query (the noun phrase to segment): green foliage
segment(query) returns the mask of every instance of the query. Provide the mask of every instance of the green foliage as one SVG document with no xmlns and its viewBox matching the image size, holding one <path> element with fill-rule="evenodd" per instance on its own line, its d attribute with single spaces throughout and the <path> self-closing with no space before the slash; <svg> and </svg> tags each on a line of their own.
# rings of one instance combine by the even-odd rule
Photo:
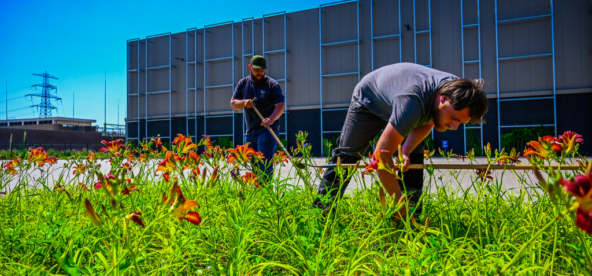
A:
<svg viewBox="0 0 592 276">
<path fill-rule="evenodd" d="M 280 139 L 280 140 L 286 149 L 288 150 L 290 149 L 289 145 L 288 140 L 281 138 Z M 275 152 L 279 151 L 283 151 L 280 145 L 278 144 L 275 149 Z"/>
<path fill-rule="evenodd" d="M 337 146 L 337 139 L 339 138 L 339 134 L 335 135 L 334 135 L 329 139 L 323 138 L 323 147 L 325 155 L 327 155 L 327 157 L 330 157 L 331 155 L 332 150 L 336 148 Z"/>
<path fill-rule="evenodd" d="M 501 141 L 502 147 L 509 150 L 513 148 L 519 151 L 523 151 L 527 145 L 528 142 L 538 140 L 538 138 L 548 135 L 554 135 L 554 127 L 526 127 L 524 128 L 513 128 L 511 132 L 501 135 Z"/>
<path fill-rule="evenodd" d="M 467 145 L 466 147 L 467 151 L 471 151 L 473 148 L 476 156 L 483 156 L 483 148 L 480 140 L 481 140 L 480 134 L 481 134 L 480 130 L 469 128 L 467 128 L 466 131 Z M 467 153 L 462 153 L 465 154 Z"/>
<path fill-rule="evenodd" d="M 434 141 L 431 136 L 432 135 L 428 135 L 424 140 L 423 142 L 424 148 L 424 150 L 428 150 L 430 151 L 434 150 Z"/>
<path fill-rule="evenodd" d="M 235 147 L 233 145 L 232 137 L 226 136 L 223 137 L 217 137 L 217 140 L 212 140 L 212 145 L 216 146 L 217 145 L 221 147 L 223 149 L 227 149 Z"/>
</svg>

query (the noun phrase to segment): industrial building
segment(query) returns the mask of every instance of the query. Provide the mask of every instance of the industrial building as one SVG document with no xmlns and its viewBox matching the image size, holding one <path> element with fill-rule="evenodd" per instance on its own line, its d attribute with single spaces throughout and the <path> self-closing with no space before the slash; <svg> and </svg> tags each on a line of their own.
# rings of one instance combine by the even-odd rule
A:
<svg viewBox="0 0 592 276">
<path fill-rule="evenodd" d="M 264 55 L 268 63 L 267 75 L 279 81 L 286 96 L 286 111 L 281 118 L 281 136 L 294 146 L 297 131 L 307 131 L 315 154 L 323 154 L 322 139 L 333 139 L 339 135 L 354 87 L 364 75 L 382 66 L 400 62 L 412 62 L 455 74 L 460 77 L 483 78 L 489 98 L 489 112 L 485 118 L 488 123 L 432 135 L 435 146 L 440 148 L 444 140 L 456 153 L 467 152 L 471 138 L 480 146 L 489 141 L 493 147 L 501 147 L 500 136 L 517 128 L 549 127 L 552 132 L 575 131 L 584 135 L 584 139 L 591 137 L 592 99 L 592 2 L 587 0 L 362 0 L 323 4 L 319 8 L 289 13 L 281 12 L 235 22 L 226 22 L 188 29 L 184 32 L 161 34 L 127 41 L 127 74 L 128 78 L 126 131 L 128 140 L 141 140 L 159 135 L 168 139 L 180 132 L 193 136 L 230 137 L 237 144 L 242 144 L 245 129 L 241 111 L 232 111 L 229 103 L 234 87 L 241 78 L 248 75 L 247 65 L 253 54 Z M 592 153 L 591 143 L 584 143 L 580 151 Z"/>
</svg>

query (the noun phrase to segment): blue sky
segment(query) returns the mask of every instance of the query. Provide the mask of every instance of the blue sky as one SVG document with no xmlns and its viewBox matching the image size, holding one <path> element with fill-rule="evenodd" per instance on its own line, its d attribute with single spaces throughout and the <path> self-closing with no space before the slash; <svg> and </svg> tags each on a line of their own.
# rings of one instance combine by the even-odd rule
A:
<svg viewBox="0 0 592 276">
<path fill-rule="evenodd" d="M 126 108 L 126 40 L 167 32 L 181 32 L 193 27 L 201 28 L 205 25 L 234 20 L 238 21 L 246 17 L 260 17 L 264 14 L 284 11 L 289 12 L 315 8 L 320 4 L 335 2 L 331 0 L 278 1 L 274 0 L 240 1 L 232 0 L 220 1 L 22 1 L 0 0 L 0 119 L 6 119 L 6 83 L 8 87 L 8 118 L 25 118 L 38 117 L 40 113 L 27 107 L 39 103 L 39 98 L 25 98 L 25 94 L 36 93 L 30 86 L 42 82 L 42 78 L 31 74 L 47 72 L 60 79 L 49 82 L 58 87 L 57 96 L 64 98 L 53 112 L 54 116 L 72 117 L 73 107 L 73 93 L 75 93 L 75 118 L 97 119 L 97 124 L 103 125 L 104 112 L 105 70 L 107 82 L 107 122 L 124 124 Z M 118 99 L 120 104 L 118 116 Z"/>
</svg>

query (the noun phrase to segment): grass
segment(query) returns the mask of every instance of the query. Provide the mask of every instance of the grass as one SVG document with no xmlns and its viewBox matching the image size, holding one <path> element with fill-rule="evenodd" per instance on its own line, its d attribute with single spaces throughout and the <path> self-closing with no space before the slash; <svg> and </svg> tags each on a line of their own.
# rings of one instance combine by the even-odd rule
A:
<svg viewBox="0 0 592 276">
<path fill-rule="evenodd" d="M 36 166 L 25 167 L 18 175 L 0 174 L 4 186 L 11 179 L 18 179 L 18 185 L 8 194 L 0 199 L 0 275 L 256 275 L 497 275 L 589 275 L 587 264 L 592 238 L 575 226 L 573 213 L 554 203 L 530 173 L 515 173 L 521 188 L 516 191 L 503 190 L 498 180 L 481 181 L 474 172 L 460 171 L 447 172 L 453 177 L 437 179 L 426 173 L 425 185 L 432 187 L 432 193 L 423 192 L 423 214 L 415 215 L 416 223 L 409 216 L 396 222 L 389 219 L 398 208 L 408 208 L 391 200 L 383 207 L 379 199 L 379 183 L 368 183 L 342 198 L 327 215 L 311 206 L 316 194 L 316 187 L 296 183 L 299 177 L 293 169 L 287 176 L 277 174 L 269 183 L 258 188 L 230 175 L 234 167 L 215 154 L 210 160 L 202 153 L 201 175 L 194 177 L 177 174 L 183 195 L 188 200 L 194 200 L 201 206 L 195 209 L 203 219 L 198 226 L 170 215 L 170 206 L 163 203 L 163 194 L 169 194 L 172 183 L 154 175 L 158 163 L 136 161 L 133 172 L 124 172 L 140 192 L 124 196 L 117 192 L 113 198 L 94 188 L 96 168 L 75 176 L 71 180 L 48 183 L 46 164 L 40 177 L 32 177 L 23 171 L 40 170 Z M 84 199 L 88 199 L 104 222 L 100 227 L 93 224 L 85 211 Z M 140 211 L 144 228 L 124 218 L 132 211 Z M 452 188 L 463 177 L 471 177 L 473 185 L 466 189 Z M 312 171 L 307 175 L 309 183 L 318 184 L 318 175 Z M 222 164 L 217 177 L 212 175 L 212 164 Z M 359 171 L 352 176 L 356 181 L 363 182 Z M 70 172 L 67 166 L 61 173 L 63 180 Z M 82 182 L 92 191 L 79 189 Z"/>
</svg>

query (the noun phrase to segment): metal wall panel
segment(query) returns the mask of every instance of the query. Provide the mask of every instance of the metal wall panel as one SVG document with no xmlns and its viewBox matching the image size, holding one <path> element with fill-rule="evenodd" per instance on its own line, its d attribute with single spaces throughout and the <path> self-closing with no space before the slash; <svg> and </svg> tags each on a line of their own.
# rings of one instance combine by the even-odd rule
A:
<svg viewBox="0 0 592 276">
<path fill-rule="evenodd" d="M 289 76 L 288 89 L 290 92 L 287 96 L 290 107 L 309 106 L 319 104 L 319 63 L 318 39 L 319 35 L 318 28 L 318 11 L 312 10 L 307 10 L 288 14 L 287 29 L 288 55 L 287 60 Z M 271 72 L 267 74 L 275 74 Z"/>
<path fill-rule="evenodd" d="M 320 74 L 358 71 L 358 56 L 356 43 L 319 50 L 319 43 L 353 40 L 357 39 L 356 26 L 356 1 L 323 7 L 322 24 L 322 38 L 319 39 L 319 9 L 288 13 L 286 22 L 288 83 L 280 83 L 287 92 L 288 110 L 319 109 L 320 100 Z M 591 0 L 555 0 L 554 7 L 555 70 L 557 94 L 592 92 L 592 25 Z M 187 42 L 185 32 L 173 34 L 171 53 L 173 66 L 170 79 L 172 116 L 203 116 L 204 105 L 214 114 L 232 114 L 229 104 L 232 88 L 208 88 L 207 102 L 204 104 L 204 51 L 203 29 L 197 29 L 197 44 L 192 37 Z M 479 0 L 481 24 L 481 56 L 482 76 L 485 80 L 485 91 L 493 98 L 497 93 L 497 49 L 501 58 L 552 52 L 551 21 L 547 18 L 504 23 L 499 25 L 499 41 L 496 41 L 495 0 Z M 416 0 L 415 19 L 412 1 L 401 1 L 401 48 L 397 38 L 376 40 L 371 48 L 370 0 L 361 0 L 359 4 L 360 59 L 359 64 L 361 77 L 370 72 L 373 59 L 375 68 L 401 61 L 399 51 L 404 62 L 414 62 L 416 44 L 418 63 L 428 64 L 430 53 L 429 35 L 420 33 L 414 41 L 414 19 L 417 30 L 428 29 L 428 0 Z M 168 36 L 151 37 L 149 48 L 145 44 L 145 39 L 131 42 L 135 46 L 128 50 L 128 70 L 137 69 L 139 48 L 140 73 L 128 71 L 128 120 L 133 121 L 149 117 L 168 118 L 168 94 L 149 94 L 147 115 L 145 92 L 169 90 L 169 69 L 151 70 L 146 81 L 146 56 L 150 67 L 168 65 Z M 232 79 L 231 71 L 235 72 L 233 86 L 249 72 L 242 68 L 242 44 L 244 40 L 245 53 L 263 54 L 262 18 L 256 18 L 254 26 L 246 25 L 244 39 L 241 32 L 241 22 L 208 28 L 206 58 L 236 56 L 234 69 L 230 60 L 207 63 L 207 86 L 228 84 Z M 475 23 L 477 19 L 476 0 L 465 0 L 461 10 L 460 1 L 431 0 L 432 64 L 434 68 L 462 76 L 462 57 L 460 17 L 462 9 L 465 24 Z M 552 95 L 553 85 L 552 56 L 531 59 L 499 60 L 500 93 L 502 98 L 512 97 Z M 349 103 L 352 91 L 357 82 L 357 75 L 323 78 L 323 104 L 328 108 L 345 106 Z M 551 9 L 549 0 L 498 0 L 498 20 L 548 14 Z M 399 30 L 398 2 L 389 0 L 373 0 L 374 36 L 397 34 Z M 265 50 L 283 49 L 283 15 L 266 17 Z M 464 60 L 477 60 L 479 53 L 477 28 L 467 28 L 464 32 Z M 269 76 L 279 79 L 285 75 L 283 54 L 267 54 Z M 466 78 L 478 78 L 479 68 L 476 63 L 464 65 Z M 484 127 L 484 136 L 491 134 L 498 126 L 494 115 Z M 234 53 L 230 53 L 232 37 L 230 33 L 234 26 Z M 203 118 L 198 120 L 197 132 L 203 132 Z M 195 120 L 190 118 L 191 129 L 195 133 Z M 497 137 L 484 139 L 495 145 Z M 187 62 L 197 60 L 199 64 L 187 66 Z M 140 137 L 146 132 L 141 122 Z M 503 125 L 512 118 L 501 118 Z M 243 123 L 240 115 L 234 124 Z M 245 66 L 251 57 L 243 57 Z M 490 113 L 497 112 L 492 103 Z M 194 87 L 201 88 L 196 91 L 185 89 Z M 320 73 L 321 50 L 323 69 Z M 289 128 L 291 133 L 299 129 Z M 254 32 L 254 40 L 251 34 L 251 27 Z M 293 121 L 288 114 L 288 121 Z"/>
</svg>

